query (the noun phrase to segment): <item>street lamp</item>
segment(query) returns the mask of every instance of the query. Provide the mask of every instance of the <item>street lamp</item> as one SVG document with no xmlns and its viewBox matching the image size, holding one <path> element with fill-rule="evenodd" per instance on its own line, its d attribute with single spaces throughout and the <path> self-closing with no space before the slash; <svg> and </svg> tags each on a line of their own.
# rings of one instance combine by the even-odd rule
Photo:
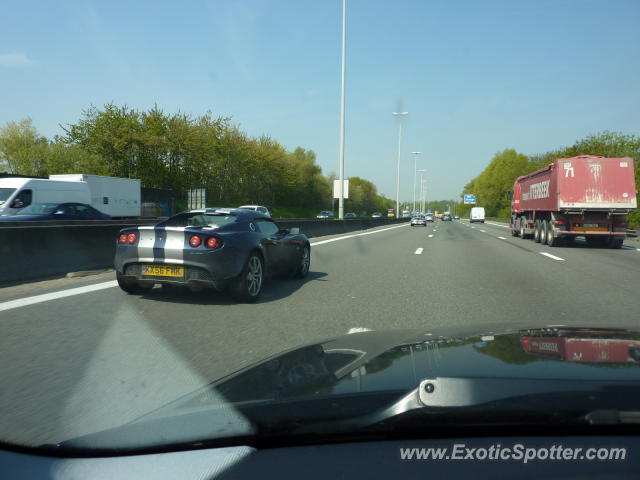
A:
<svg viewBox="0 0 640 480">
<path fill-rule="evenodd" d="M 423 169 L 419 169 L 421 170 L 416 170 L 416 173 L 420 173 L 420 181 L 421 187 L 420 194 L 419 198 L 418 203 L 422 204 L 422 192 L 423 182 L 422 177 L 423 179 L 423 173 L 427 171 Z M 418 208 L 418 210 L 422 210 L 420 209 L 419 209 L 417 203 L 415 208 Z M 422 211 L 418 212 L 421 213 L 425 213 Z"/>
<path fill-rule="evenodd" d="M 422 203 L 423 203 L 422 207 L 423 211 L 426 211 L 426 205 L 427 179 L 424 179 L 423 181 L 422 190 L 423 188 Z"/>
<path fill-rule="evenodd" d="M 415 214 L 416 208 L 416 181 L 417 173 L 416 175 L 417 161 L 417 156 L 421 154 L 421 152 L 417 151 L 413 152 L 411 152 L 414 156 L 414 172 L 413 193 L 413 203 L 412 212 L 414 212 Z"/>
<path fill-rule="evenodd" d="M 402 128 L 402 117 L 408 115 L 410 112 L 393 112 L 393 116 L 397 116 L 400 118 L 399 127 L 398 145 L 397 164 L 397 173 L 396 196 L 396 217 L 399 209 L 399 200 L 400 178 L 400 170 L 401 150 Z"/>
<path fill-rule="evenodd" d="M 344 154 L 345 132 L 345 94 L 346 72 L 346 0 L 343 0 L 342 5 L 342 62 L 341 85 L 340 108 L 340 142 L 339 165 L 339 186 L 338 190 L 339 198 L 339 205 L 338 218 L 343 220 L 344 208 Z"/>
</svg>

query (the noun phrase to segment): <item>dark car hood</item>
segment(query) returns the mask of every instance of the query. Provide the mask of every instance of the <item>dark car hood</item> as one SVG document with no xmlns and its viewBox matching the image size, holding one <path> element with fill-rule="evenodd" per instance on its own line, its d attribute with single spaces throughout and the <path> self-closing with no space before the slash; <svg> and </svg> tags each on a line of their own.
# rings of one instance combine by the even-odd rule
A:
<svg viewBox="0 0 640 480">
<path fill-rule="evenodd" d="M 129 447 L 135 449 L 150 442 L 173 444 L 192 441 L 196 438 L 247 438 L 269 429 L 269 424 L 292 422 L 302 426 L 310 418 L 347 418 L 380 409 L 416 388 L 427 379 L 472 379 L 486 383 L 481 387 L 486 391 L 490 383 L 498 390 L 511 386 L 511 393 L 526 395 L 534 385 L 562 390 L 567 383 L 577 387 L 573 391 L 593 389 L 597 391 L 621 389 L 615 398 L 636 398 L 640 384 L 640 333 L 631 330 L 553 327 L 545 327 L 500 333 L 489 332 L 467 335 L 452 331 L 447 333 L 410 330 L 355 333 L 295 349 L 273 356 L 182 397 L 124 426 L 64 442 L 62 447 L 101 449 Z M 583 392 L 576 397 L 586 398 Z"/>
<path fill-rule="evenodd" d="M 447 335 L 438 335 L 422 331 L 388 331 L 355 333 L 281 354 L 213 383 L 213 387 L 232 402 L 243 402 L 264 398 L 274 399 L 323 394 L 332 395 L 362 392 L 399 391 L 415 388 L 422 379 L 440 377 L 471 377 L 586 380 L 640 380 L 640 333 L 631 330 L 557 327 L 524 330 L 505 333 L 488 333 L 465 336 L 451 332 Z"/>
</svg>

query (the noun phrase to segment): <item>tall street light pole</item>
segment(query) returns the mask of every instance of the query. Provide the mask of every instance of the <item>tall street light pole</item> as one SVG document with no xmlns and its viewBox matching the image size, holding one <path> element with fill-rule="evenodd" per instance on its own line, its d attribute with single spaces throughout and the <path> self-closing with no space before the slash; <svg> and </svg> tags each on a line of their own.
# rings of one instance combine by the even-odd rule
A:
<svg viewBox="0 0 640 480">
<path fill-rule="evenodd" d="M 393 115 L 399 117 L 400 120 L 399 125 L 398 146 L 397 161 L 397 171 L 396 194 L 396 218 L 399 210 L 399 201 L 400 179 L 400 169 L 401 151 L 402 129 L 402 117 L 408 115 L 410 112 L 393 112 Z"/>
<path fill-rule="evenodd" d="M 426 201 L 427 185 L 427 181 L 428 180 L 424 179 L 423 184 L 423 211 L 426 211 Z"/>
<path fill-rule="evenodd" d="M 427 171 L 423 169 L 419 169 L 421 170 L 417 170 L 417 173 L 420 173 L 420 183 L 421 187 L 420 190 L 420 194 L 418 202 L 416 202 L 420 205 L 416 205 L 416 209 L 417 207 L 419 211 L 419 213 L 426 213 L 420 208 L 422 205 L 423 183 L 423 173 Z"/>
<path fill-rule="evenodd" d="M 413 193 L 413 198 L 412 213 L 416 213 L 416 179 L 417 175 L 416 171 L 417 165 L 417 156 L 421 154 L 421 152 L 417 151 L 412 153 L 414 156 L 414 172 Z"/>
<path fill-rule="evenodd" d="M 343 220 L 344 212 L 344 154 L 345 132 L 345 95 L 346 73 L 346 0 L 343 0 L 342 5 L 342 64 L 341 85 L 340 108 L 340 143 L 339 166 L 339 187 L 338 191 L 339 197 L 339 203 L 338 218 Z"/>
</svg>

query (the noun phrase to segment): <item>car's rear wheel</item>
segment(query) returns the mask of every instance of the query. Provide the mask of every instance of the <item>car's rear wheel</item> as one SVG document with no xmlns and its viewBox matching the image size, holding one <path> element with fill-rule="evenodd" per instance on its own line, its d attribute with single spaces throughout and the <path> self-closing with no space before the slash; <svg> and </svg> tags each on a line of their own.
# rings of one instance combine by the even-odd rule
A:
<svg viewBox="0 0 640 480">
<path fill-rule="evenodd" d="M 233 295 L 237 300 L 245 302 L 251 302 L 256 300 L 261 292 L 264 276 L 264 271 L 262 258 L 258 254 L 254 252 L 249 257 L 241 273 L 234 281 L 232 288 Z"/>
<path fill-rule="evenodd" d="M 116 272 L 116 276 L 117 282 L 120 288 L 124 291 L 129 294 L 139 295 L 144 294 L 148 292 L 153 288 L 154 284 L 142 284 L 135 280 L 124 278 L 120 273 Z"/>
<path fill-rule="evenodd" d="M 309 272 L 310 264 L 310 247 L 305 245 L 302 252 L 300 262 L 295 271 L 293 276 L 297 278 L 303 278 L 307 276 Z"/>
</svg>

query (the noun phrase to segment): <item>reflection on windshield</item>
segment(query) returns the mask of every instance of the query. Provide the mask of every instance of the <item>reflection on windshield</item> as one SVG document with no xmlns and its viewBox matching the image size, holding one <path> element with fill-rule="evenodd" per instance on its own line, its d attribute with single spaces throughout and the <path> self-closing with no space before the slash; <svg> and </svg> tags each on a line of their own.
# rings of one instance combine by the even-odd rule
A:
<svg viewBox="0 0 640 480">
<path fill-rule="evenodd" d="M 51 213 L 56 210 L 59 204 L 47 203 L 43 203 L 39 204 L 33 204 L 20 210 L 20 211 L 15 214 L 19 215 L 31 215 L 46 214 Z"/>
</svg>

